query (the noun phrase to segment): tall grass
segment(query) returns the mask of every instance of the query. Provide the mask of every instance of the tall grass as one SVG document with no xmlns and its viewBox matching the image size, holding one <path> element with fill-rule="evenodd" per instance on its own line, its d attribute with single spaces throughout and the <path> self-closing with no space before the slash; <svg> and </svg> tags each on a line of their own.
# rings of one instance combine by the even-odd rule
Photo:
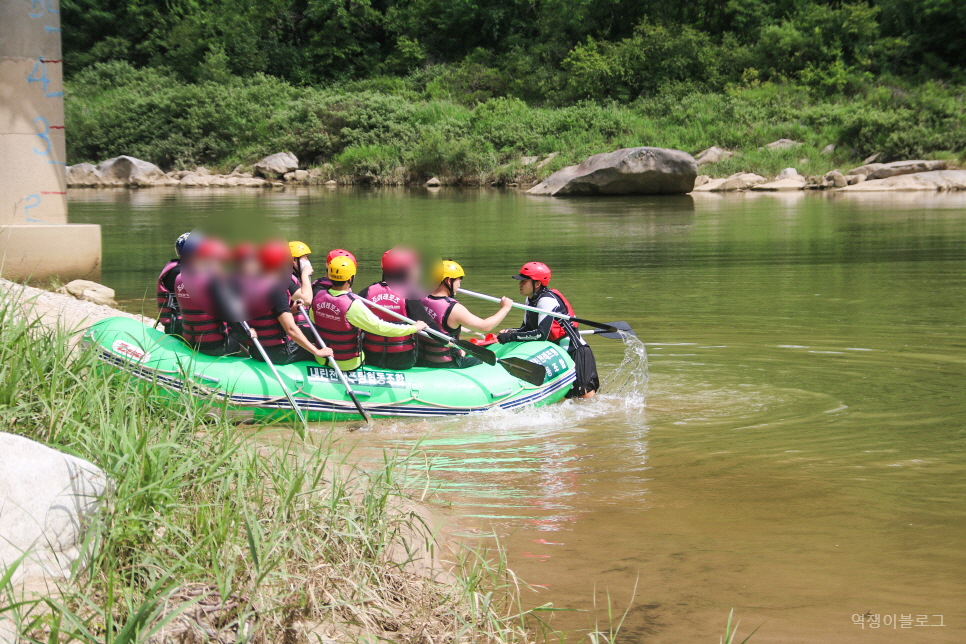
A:
<svg viewBox="0 0 966 644">
<path fill-rule="evenodd" d="M 427 474 L 417 470 L 413 454 L 389 454 L 373 472 L 354 468 L 325 433 L 305 444 L 284 438 L 242 434 L 205 401 L 187 395 L 161 405 L 150 384 L 138 383 L 122 372 L 97 368 L 96 354 L 82 346 L 70 350 L 68 331 L 43 327 L 8 298 L 0 298 L 0 429 L 35 439 L 92 461 L 109 475 L 114 487 L 85 531 L 82 552 L 71 577 L 42 597 L 17 597 L 9 583 L 0 598 L 0 617 L 12 618 L 24 641 L 126 644 L 151 641 L 292 642 L 385 640 L 434 643 L 445 641 L 525 642 L 525 618 L 516 601 L 516 582 L 497 556 L 463 553 L 454 566 L 452 580 L 419 574 L 416 561 L 437 547 L 429 527 L 408 499 L 410 482 Z"/>
</svg>

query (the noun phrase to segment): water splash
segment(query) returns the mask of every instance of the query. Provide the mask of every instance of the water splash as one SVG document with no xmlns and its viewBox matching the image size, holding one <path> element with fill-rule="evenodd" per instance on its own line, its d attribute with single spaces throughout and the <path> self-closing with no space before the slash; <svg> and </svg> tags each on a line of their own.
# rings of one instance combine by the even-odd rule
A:
<svg viewBox="0 0 966 644">
<path fill-rule="evenodd" d="M 640 407 L 645 405 L 649 378 L 648 359 L 646 347 L 637 336 L 621 332 L 621 336 L 625 346 L 625 354 L 621 363 L 602 380 L 601 389 L 608 397 L 617 397 L 624 401 L 625 406 L 632 407 Z"/>
</svg>

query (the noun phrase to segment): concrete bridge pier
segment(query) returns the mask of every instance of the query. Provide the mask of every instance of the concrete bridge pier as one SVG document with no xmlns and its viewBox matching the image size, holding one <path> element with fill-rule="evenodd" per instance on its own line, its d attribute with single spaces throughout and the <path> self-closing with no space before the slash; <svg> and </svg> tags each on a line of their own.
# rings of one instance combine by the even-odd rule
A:
<svg viewBox="0 0 966 644">
<path fill-rule="evenodd" d="M 41 281 L 56 276 L 65 281 L 77 278 L 100 279 L 101 245 L 100 226 L 67 223 L 66 163 L 59 0 L 0 0 L 0 277 L 17 281 L 24 280 Z"/>
</svg>

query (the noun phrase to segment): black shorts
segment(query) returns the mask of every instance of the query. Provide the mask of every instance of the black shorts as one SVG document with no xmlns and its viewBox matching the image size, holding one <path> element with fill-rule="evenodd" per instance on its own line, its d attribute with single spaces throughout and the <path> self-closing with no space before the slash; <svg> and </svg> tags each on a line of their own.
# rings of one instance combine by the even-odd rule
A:
<svg viewBox="0 0 966 644">
<path fill-rule="evenodd" d="M 293 340 L 289 340 L 284 344 L 264 347 L 266 353 L 273 364 L 282 365 L 305 361 L 315 362 L 315 356 L 311 353 L 298 345 Z M 263 361 L 261 354 L 255 346 L 250 347 L 250 356 L 259 361 Z"/>
<path fill-rule="evenodd" d="M 365 351 L 365 365 L 369 367 L 396 370 L 406 370 L 415 366 L 416 362 L 416 356 L 415 351 L 391 352 L 379 352 Z"/>
<path fill-rule="evenodd" d="M 588 345 L 583 345 L 575 348 L 570 354 L 575 363 L 576 371 L 576 379 L 574 384 L 567 396 L 568 398 L 580 396 L 593 391 L 597 391 L 600 386 L 595 357 L 591 349 Z"/>
<path fill-rule="evenodd" d="M 196 350 L 203 354 L 215 357 L 226 356 L 243 356 L 247 355 L 244 348 L 236 339 L 227 335 L 223 341 L 200 343 L 194 346 Z"/>
</svg>

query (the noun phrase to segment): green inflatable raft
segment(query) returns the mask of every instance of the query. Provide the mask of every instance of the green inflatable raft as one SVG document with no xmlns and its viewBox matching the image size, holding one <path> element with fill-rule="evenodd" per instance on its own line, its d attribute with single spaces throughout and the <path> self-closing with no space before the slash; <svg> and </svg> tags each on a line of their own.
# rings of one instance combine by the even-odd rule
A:
<svg viewBox="0 0 966 644">
<path fill-rule="evenodd" d="M 365 367 L 347 375 L 354 391 L 367 411 L 374 416 L 399 417 L 427 417 L 465 415 L 495 408 L 510 409 L 527 406 L 542 406 L 561 400 L 570 389 L 575 378 L 574 364 L 565 350 L 550 342 L 530 342 L 490 346 L 500 358 L 514 356 L 543 365 L 547 370 L 546 381 L 540 386 L 533 386 L 512 376 L 499 366 L 480 365 L 462 369 L 415 369 L 396 371 Z M 187 388 L 197 396 L 212 397 L 234 415 L 259 420 L 289 415 L 290 407 L 281 388 L 265 364 L 248 358 L 207 356 L 193 351 L 177 338 L 125 317 L 114 317 L 97 322 L 84 334 L 84 341 L 95 346 L 101 362 L 160 385 L 162 390 L 174 395 Z M 332 369 L 315 363 L 303 362 L 276 367 L 308 419 L 313 421 L 357 419 L 361 417 Z"/>
</svg>

